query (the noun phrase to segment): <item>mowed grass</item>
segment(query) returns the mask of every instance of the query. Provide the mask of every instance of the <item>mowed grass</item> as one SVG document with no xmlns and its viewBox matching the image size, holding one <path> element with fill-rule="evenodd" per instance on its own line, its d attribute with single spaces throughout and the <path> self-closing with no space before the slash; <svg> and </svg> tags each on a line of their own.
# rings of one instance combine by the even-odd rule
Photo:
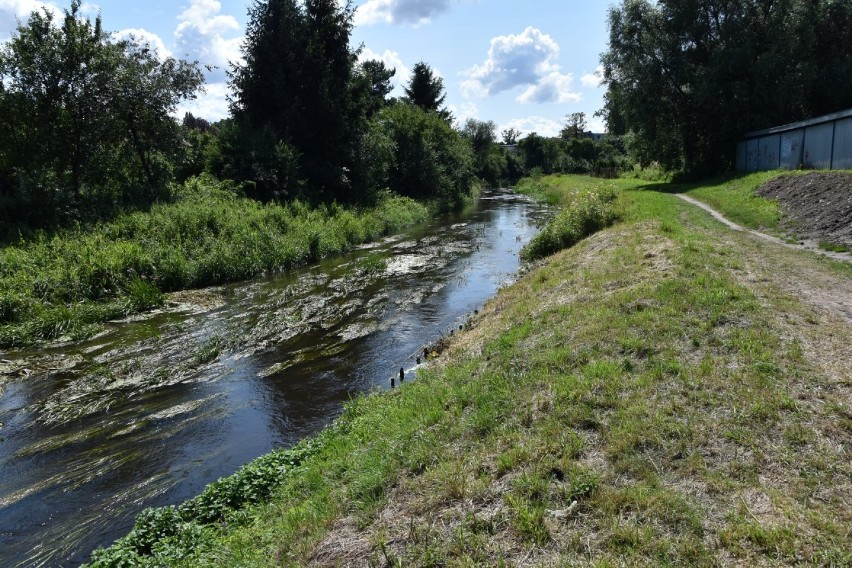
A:
<svg viewBox="0 0 852 568">
<path fill-rule="evenodd" d="M 780 171 L 769 171 L 748 174 L 736 173 L 716 178 L 696 184 L 669 184 L 672 191 L 684 193 L 710 205 L 730 220 L 748 228 L 766 231 L 779 236 L 783 233 L 780 223 L 782 218 L 782 213 L 777 201 L 759 196 L 755 192 L 763 183 L 779 175 Z"/>
<path fill-rule="evenodd" d="M 273 498 L 223 523 L 187 528 L 189 548 L 177 538 L 149 548 L 151 565 L 218 566 L 326 565 L 438 566 L 705 565 L 851 565 L 849 545 L 852 420 L 846 375 L 830 376 L 812 355 L 813 346 L 828 345 L 830 337 L 848 337 L 848 325 L 828 320 L 792 296 L 763 294 L 760 267 L 751 263 L 747 237 L 733 236 L 703 212 L 665 193 L 634 189 L 641 181 L 547 178 L 545 190 L 557 204 L 560 191 L 586 190 L 593 184 L 615 193 L 622 221 L 547 259 L 487 304 L 472 327 L 455 337 L 449 350 L 424 373 L 393 392 L 358 398 L 303 462 L 283 476 Z M 742 277 L 757 270 L 754 282 Z"/>
<path fill-rule="evenodd" d="M 264 272 L 284 270 L 340 253 L 353 246 L 428 219 L 428 207 L 407 198 L 386 194 L 373 209 L 354 209 L 332 206 L 309 207 L 306 203 L 262 204 L 240 196 L 225 184 L 206 177 L 187 181 L 175 203 L 155 204 L 150 211 L 125 214 L 112 221 L 38 237 L 0 249 L 0 347 L 17 346 L 44 339 L 68 338 L 79 339 L 97 331 L 99 322 L 161 306 L 164 292 L 200 287 L 250 278 Z"/>
</svg>

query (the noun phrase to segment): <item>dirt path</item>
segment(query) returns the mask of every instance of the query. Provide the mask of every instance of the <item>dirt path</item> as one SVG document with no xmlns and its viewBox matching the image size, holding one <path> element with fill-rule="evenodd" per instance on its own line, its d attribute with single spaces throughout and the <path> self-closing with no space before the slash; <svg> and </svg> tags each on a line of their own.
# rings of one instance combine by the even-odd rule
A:
<svg viewBox="0 0 852 568">
<path fill-rule="evenodd" d="M 745 232 L 758 237 L 790 249 L 808 251 L 836 260 L 846 262 L 852 262 L 852 253 L 848 253 L 828 251 L 821 249 L 816 241 L 810 240 L 804 240 L 797 243 L 791 243 L 774 236 L 741 226 L 729 220 L 716 210 L 708 205 L 691 197 L 681 194 L 675 194 L 681 199 L 704 210 L 717 220 L 734 230 Z"/>
<path fill-rule="evenodd" d="M 760 296 L 770 305 L 782 296 L 798 299 L 811 308 L 825 315 L 827 319 L 817 316 L 821 325 L 829 325 L 831 321 L 847 326 L 852 325 L 852 279 L 830 270 L 816 258 L 786 253 L 783 249 L 814 252 L 825 257 L 844 262 L 852 262 L 852 254 L 827 251 L 796 243 L 791 243 L 755 230 L 748 229 L 730 221 L 710 206 L 685 195 L 676 196 L 704 210 L 720 222 L 735 231 L 726 246 L 737 247 L 744 255 L 744 259 L 748 261 L 747 268 L 737 274 L 738 279 Z M 736 243 L 744 236 L 757 236 L 758 240 L 745 238 L 755 246 L 750 246 L 745 243 Z M 772 245 L 781 245 L 782 249 Z"/>
</svg>

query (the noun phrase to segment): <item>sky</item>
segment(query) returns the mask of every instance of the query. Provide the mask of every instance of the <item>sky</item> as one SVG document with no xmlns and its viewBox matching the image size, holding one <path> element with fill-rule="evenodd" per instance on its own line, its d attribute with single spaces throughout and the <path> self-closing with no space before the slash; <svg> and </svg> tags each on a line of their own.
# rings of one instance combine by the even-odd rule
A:
<svg viewBox="0 0 852 568">
<path fill-rule="evenodd" d="M 356 11 L 351 41 L 352 48 L 361 47 L 361 59 L 379 59 L 396 70 L 394 95 L 400 95 L 415 63 L 425 61 L 445 81 L 446 104 L 460 124 L 468 118 L 495 121 L 499 131 L 509 128 L 549 136 L 557 135 L 567 114 L 584 111 L 591 131 L 604 132 L 602 120 L 592 115 L 602 107 L 604 88 L 599 85 L 599 58 L 607 46 L 606 13 L 614 0 L 355 0 Z M 82 12 L 93 18 L 100 12 L 104 28 L 121 37 L 131 36 L 149 43 L 160 55 L 195 60 L 210 68 L 206 70 L 206 92 L 180 109 L 213 121 L 228 116 L 226 70 L 230 62 L 238 62 L 250 0 L 180 0 L 176 2 L 125 0 L 96 0 L 82 4 Z M 57 13 L 70 6 L 70 0 L 0 0 L 0 41 L 9 40 L 17 21 L 25 21 L 30 11 L 44 7 Z"/>
</svg>

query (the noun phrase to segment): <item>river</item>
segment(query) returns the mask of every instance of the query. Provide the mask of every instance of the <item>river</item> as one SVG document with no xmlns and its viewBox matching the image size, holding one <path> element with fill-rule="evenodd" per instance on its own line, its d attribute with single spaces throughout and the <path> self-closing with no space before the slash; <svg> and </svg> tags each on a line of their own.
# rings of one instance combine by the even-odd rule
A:
<svg viewBox="0 0 852 568">
<path fill-rule="evenodd" d="M 0 566 L 75 566 L 87 560 L 91 551 L 129 532 L 136 514 L 147 507 L 179 503 L 201 492 L 204 486 L 274 448 L 286 447 L 324 427 L 340 413 L 344 401 L 362 392 L 390 388 L 390 379 L 404 367 L 407 379 L 416 376 L 416 358 L 424 347 L 458 327 L 503 285 L 512 281 L 519 268 L 518 253 L 547 215 L 545 208 L 509 191 L 486 191 L 469 212 L 449 216 L 308 268 L 229 285 L 174 295 L 167 310 L 107 325 L 104 332 L 88 340 L 0 353 Z"/>
</svg>

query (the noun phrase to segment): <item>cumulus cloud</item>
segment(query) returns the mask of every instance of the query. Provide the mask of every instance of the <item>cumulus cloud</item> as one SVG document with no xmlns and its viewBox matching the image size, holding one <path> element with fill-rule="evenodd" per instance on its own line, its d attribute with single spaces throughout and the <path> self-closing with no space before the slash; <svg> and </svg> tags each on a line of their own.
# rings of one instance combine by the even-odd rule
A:
<svg viewBox="0 0 852 568">
<path fill-rule="evenodd" d="M 535 103 L 556 102 L 560 103 L 567 102 L 579 102 L 582 98 L 580 94 L 571 91 L 571 86 L 573 81 L 573 77 L 570 73 L 564 75 L 557 71 L 553 71 L 540 79 L 538 83 L 530 86 L 517 98 L 518 102 L 524 103 L 537 102 Z"/>
<path fill-rule="evenodd" d="M 491 41 L 486 61 L 481 65 L 476 65 L 467 71 L 468 78 L 462 83 L 462 93 L 469 97 L 483 97 L 493 95 L 518 87 L 527 87 L 517 99 L 521 103 L 536 102 L 561 102 L 576 101 L 580 99 L 580 95 L 571 91 L 573 79 L 572 73 L 563 74 L 557 61 L 559 54 L 559 46 L 550 36 L 533 27 L 528 27 L 520 34 L 494 37 Z"/>
<path fill-rule="evenodd" d="M 205 65 L 217 67 L 206 75 L 211 82 L 224 82 L 229 63 L 241 61 L 240 47 L 242 40 L 242 34 L 238 22 L 233 16 L 221 14 L 221 3 L 216 0 L 190 0 L 190 6 L 178 16 L 179 23 L 174 33 L 176 46 L 179 57 L 191 60 L 196 60 Z"/>
<path fill-rule="evenodd" d="M 19 21 L 25 23 L 33 11 L 39 11 L 46 9 L 58 17 L 62 16 L 63 12 L 56 4 L 35 0 L 0 0 L 0 41 L 5 41 L 11 38 L 13 32 L 17 29 L 17 25 Z"/>
<path fill-rule="evenodd" d="M 87 15 L 93 16 L 97 16 L 101 11 L 101 7 L 97 4 L 85 2 L 80 5 L 80 12 Z"/>
<path fill-rule="evenodd" d="M 179 120 L 188 112 L 192 113 L 194 116 L 203 118 L 211 122 L 215 122 L 228 117 L 229 111 L 227 99 L 228 91 L 228 87 L 226 83 L 220 82 L 205 85 L 205 93 L 199 93 L 195 100 L 185 101 L 178 107 L 175 115 Z"/>
<path fill-rule="evenodd" d="M 369 25 L 378 23 L 419 25 L 429 22 L 433 16 L 437 16 L 449 9 L 449 0 L 367 0 L 364 4 L 360 5 L 356 11 L 354 25 Z"/>
<path fill-rule="evenodd" d="M 603 66 L 598 66 L 594 73 L 586 73 L 581 76 L 581 82 L 584 87 L 593 88 L 600 87 L 603 76 Z"/>
<path fill-rule="evenodd" d="M 458 106 L 451 104 L 447 106 L 447 109 L 452 115 L 457 124 L 461 126 L 469 119 L 475 119 L 479 117 L 479 109 L 476 104 L 469 102 L 465 102 Z"/>
<path fill-rule="evenodd" d="M 558 136 L 562 128 L 562 124 L 558 122 L 539 116 L 530 116 L 525 118 L 517 118 L 499 126 L 497 131 L 501 131 L 513 128 L 522 133 L 522 137 L 534 132 L 545 137 L 553 137 Z"/>
<path fill-rule="evenodd" d="M 591 116 L 587 121 L 587 127 L 591 132 L 598 133 L 603 133 L 607 132 L 605 123 L 603 119 L 600 117 Z"/>
<path fill-rule="evenodd" d="M 379 53 L 375 52 L 370 49 L 365 47 L 361 52 L 359 56 L 359 61 L 363 61 L 374 60 L 381 61 L 389 68 L 393 68 L 397 71 L 391 81 L 395 91 L 399 90 L 407 81 L 412 71 L 406 66 L 397 52 L 389 50 Z"/>
<path fill-rule="evenodd" d="M 167 58 L 172 56 L 172 54 L 158 35 L 141 28 L 128 28 L 119 31 L 112 34 L 112 37 L 117 40 L 131 40 L 138 44 L 146 45 L 153 51 L 155 56 L 162 61 Z"/>
</svg>

